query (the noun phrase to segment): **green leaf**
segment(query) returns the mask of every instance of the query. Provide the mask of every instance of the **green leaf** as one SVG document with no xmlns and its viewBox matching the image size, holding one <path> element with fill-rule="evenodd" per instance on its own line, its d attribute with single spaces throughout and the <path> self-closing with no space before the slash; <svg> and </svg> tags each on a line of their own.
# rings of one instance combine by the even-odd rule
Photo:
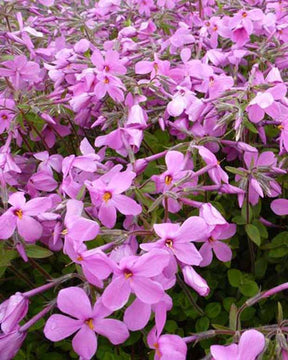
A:
<svg viewBox="0 0 288 360">
<path fill-rule="evenodd" d="M 232 167 L 228 166 L 225 166 L 225 169 L 229 172 L 235 174 L 237 174 L 243 177 L 245 177 L 247 175 L 246 172 L 243 171 L 237 168 Z"/>
<path fill-rule="evenodd" d="M 259 247 L 261 244 L 261 238 L 260 233 L 258 229 L 255 225 L 251 224 L 246 224 L 245 227 L 246 232 L 251 241 L 252 241 Z"/>
<path fill-rule="evenodd" d="M 246 128 L 251 132 L 255 134 L 258 134 L 258 132 L 257 128 L 247 119 L 245 117 L 243 123 Z"/>
<path fill-rule="evenodd" d="M 251 280 L 246 280 L 244 283 L 240 284 L 239 289 L 242 294 L 247 297 L 251 297 L 256 295 L 257 294 L 259 290 L 257 285 L 256 282 L 255 282 Z"/>
<path fill-rule="evenodd" d="M 41 247 L 37 245 L 27 245 L 25 249 L 28 257 L 33 258 L 45 258 L 50 256 L 54 254 L 49 250 L 49 249 Z"/>
<path fill-rule="evenodd" d="M 220 314 L 221 310 L 221 304 L 216 302 L 213 302 L 209 304 L 205 307 L 205 312 L 208 317 L 212 319 L 213 318 L 215 318 Z"/>
<path fill-rule="evenodd" d="M 241 271 L 240 271 L 236 269 L 232 269 L 228 270 L 228 278 L 230 285 L 234 287 L 238 287 L 240 284 L 242 279 L 242 275 Z"/>
<path fill-rule="evenodd" d="M 195 325 L 196 332 L 200 332 L 205 331 L 209 328 L 210 321 L 209 321 L 208 317 L 204 316 L 204 317 L 198 319 Z"/>
<path fill-rule="evenodd" d="M 261 238 L 266 239 L 268 238 L 268 232 L 264 224 L 260 221 L 255 219 L 256 220 L 253 220 L 252 224 L 256 226 L 260 233 Z"/>
</svg>

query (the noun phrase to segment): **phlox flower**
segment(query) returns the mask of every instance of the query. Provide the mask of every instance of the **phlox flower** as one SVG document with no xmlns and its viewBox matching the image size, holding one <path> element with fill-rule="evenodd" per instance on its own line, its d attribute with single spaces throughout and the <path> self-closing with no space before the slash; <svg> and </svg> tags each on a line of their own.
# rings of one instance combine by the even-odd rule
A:
<svg viewBox="0 0 288 360">
<path fill-rule="evenodd" d="M 163 297 L 165 293 L 161 285 L 150 278 L 160 275 L 169 262 L 169 255 L 164 251 L 158 249 L 140 256 L 129 256 L 121 260 L 114 270 L 114 274 L 111 282 L 107 287 L 102 296 L 103 305 L 112 310 L 116 310 L 122 308 L 127 302 L 132 291 L 136 296 L 136 297 L 143 302 L 149 304 L 154 304 L 160 301 Z"/>
<path fill-rule="evenodd" d="M 253 329 L 252 330 L 248 330 L 243 333 L 240 338 L 239 344 L 233 344 L 226 346 L 216 345 L 212 345 L 210 349 L 212 354 L 213 360 L 255 360 L 260 353 L 264 350 L 265 344 L 265 338 L 263 334 Z"/>
<path fill-rule="evenodd" d="M 13 60 L 8 60 L 1 63 L 4 67 L 0 68 L 0 76 L 9 77 L 9 79 L 16 90 L 22 89 L 27 84 L 32 84 L 40 82 L 41 78 L 40 77 L 40 68 L 38 64 L 34 62 L 27 60 L 26 56 L 22 55 L 18 55 L 20 56 L 15 56 Z"/>
<path fill-rule="evenodd" d="M 286 199 L 275 199 L 277 200 L 273 200 L 271 204 L 271 208 L 274 213 L 281 216 L 284 215 L 288 215 L 288 200 Z"/>
<path fill-rule="evenodd" d="M 208 235 L 205 239 L 203 244 L 199 251 L 203 259 L 200 266 L 205 266 L 209 265 L 212 261 L 213 255 L 213 250 L 218 260 L 225 262 L 230 261 L 232 257 L 232 252 L 229 246 L 221 241 L 231 238 L 235 234 L 236 230 L 236 225 L 227 223 L 218 210 L 214 208 L 211 204 L 203 204 L 200 208 L 200 215 L 206 222 L 208 231 Z"/>
<path fill-rule="evenodd" d="M 76 287 L 71 287 L 60 290 L 57 299 L 57 305 L 60 310 L 71 317 L 54 313 L 47 321 L 44 329 L 44 333 L 47 338 L 52 341 L 59 341 L 77 332 L 72 341 L 72 345 L 75 352 L 80 356 L 87 360 L 92 358 L 97 349 L 97 334 L 107 337 L 112 344 L 117 345 L 124 342 L 130 335 L 125 324 L 118 320 L 105 318 L 112 313 L 105 307 L 99 299 L 92 308 L 89 298 L 83 289 Z"/>
<path fill-rule="evenodd" d="M 202 260 L 202 257 L 194 245 L 190 241 L 196 241 L 204 238 L 208 234 L 207 230 L 207 226 L 204 220 L 196 215 L 187 219 L 182 225 L 169 223 L 155 224 L 153 227 L 156 233 L 161 238 L 158 241 L 150 243 L 144 243 L 139 246 L 144 250 L 149 251 L 156 248 L 164 250 L 175 257 L 184 264 L 189 265 L 199 265 Z"/>
<path fill-rule="evenodd" d="M 4 131 L 9 129 L 11 122 L 14 119 L 15 115 L 14 110 L 15 106 L 15 102 L 11 99 L 7 99 L 3 97 L 0 97 L 0 133 L 1 135 Z"/>
<path fill-rule="evenodd" d="M 9 198 L 9 204 L 12 205 L 0 218 L 0 239 L 6 239 L 10 238 L 13 234 L 16 228 L 20 235 L 28 242 L 34 242 L 40 238 L 42 234 L 42 227 L 39 221 L 38 221 L 33 217 L 37 216 L 51 208 L 52 204 L 50 199 L 45 197 L 38 197 L 26 202 L 25 196 L 23 192 L 17 192 L 12 194 Z"/>
<path fill-rule="evenodd" d="M 1 330 L 4 334 L 8 334 L 17 329 L 18 324 L 26 315 L 28 311 L 29 300 L 19 292 L 17 292 L 2 303 L 0 305 L 0 326 Z"/>
<path fill-rule="evenodd" d="M 177 335 L 158 335 L 158 332 L 155 327 L 149 332 L 147 337 L 147 341 L 150 348 L 155 350 L 154 360 L 185 360 L 187 352 L 187 345 L 181 337 Z"/>
<path fill-rule="evenodd" d="M 125 195 L 121 195 L 125 190 L 129 189 L 136 174 L 129 170 L 122 172 L 121 173 L 122 165 L 117 165 L 104 175 L 97 179 L 91 182 L 87 180 L 85 183 L 91 197 L 93 204 L 99 209 L 98 216 L 99 220 L 106 226 L 110 228 L 114 227 L 116 220 L 116 209 L 124 215 L 139 215 L 141 212 L 141 206 L 134 200 Z"/>
<path fill-rule="evenodd" d="M 97 78 L 98 82 L 95 86 L 94 91 L 95 95 L 99 100 L 101 99 L 108 93 L 111 98 L 117 102 L 121 102 L 124 101 L 124 97 L 123 90 L 127 90 L 126 89 L 124 85 L 120 79 L 115 76 L 102 72 L 97 75 Z"/>
<path fill-rule="evenodd" d="M 12 331 L 7 334 L 0 334 L 0 348 L 1 360 L 10 360 L 14 358 L 21 347 L 24 340 L 25 340 L 26 336 L 26 332 L 21 332 L 17 330 Z"/>
<path fill-rule="evenodd" d="M 92 62 L 100 72 L 108 73 L 113 74 L 119 74 L 124 75 L 127 71 L 125 66 L 121 63 L 118 52 L 113 50 L 108 50 L 105 54 L 105 59 L 103 56 L 101 52 L 97 49 L 95 49 L 92 54 L 91 59 Z"/>
</svg>

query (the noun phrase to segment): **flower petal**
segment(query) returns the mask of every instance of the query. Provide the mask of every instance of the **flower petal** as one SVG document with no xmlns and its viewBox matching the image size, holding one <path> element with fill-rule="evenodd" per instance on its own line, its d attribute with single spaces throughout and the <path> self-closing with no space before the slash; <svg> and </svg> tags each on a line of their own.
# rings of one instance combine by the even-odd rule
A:
<svg viewBox="0 0 288 360">
<path fill-rule="evenodd" d="M 143 302 L 136 298 L 132 304 L 126 309 L 124 316 L 124 321 L 125 323 L 131 331 L 137 331 L 143 329 L 147 324 L 150 318 L 151 312 L 151 306 L 152 305 L 143 303 Z"/>
<path fill-rule="evenodd" d="M 63 315 L 57 314 L 53 314 L 47 321 L 44 328 L 44 333 L 46 337 L 47 338 L 52 341 L 59 341 L 63 339 L 68 337 L 75 332 L 81 327 L 83 323 L 79 320 L 76 320 Z"/>
<path fill-rule="evenodd" d="M 96 335 L 87 325 L 83 325 L 79 332 L 75 335 L 72 341 L 72 345 L 74 350 L 78 355 L 86 360 L 91 359 L 96 352 L 97 348 L 97 339 Z"/>
<path fill-rule="evenodd" d="M 113 196 L 113 202 L 118 211 L 125 215 L 139 215 L 142 211 L 142 207 L 134 200 L 124 195 L 118 195 L 120 194 Z"/>
<path fill-rule="evenodd" d="M 211 346 L 210 350 L 214 360 L 236 360 L 238 359 L 237 354 L 237 345 L 235 344 L 231 344 L 233 345 L 225 346 L 215 345 Z M 245 360 L 247 360 L 246 357 Z"/>
<path fill-rule="evenodd" d="M 131 282 L 131 287 L 134 291 L 136 295 L 139 299 L 145 303 L 150 304 L 152 304 L 156 303 L 161 300 L 161 299 L 164 295 L 164 291 L 160 284 L 150 279 L 138 276 L 133 276 L 133 278 Z"/>
<path fill-rule="evenodd" d="M 33 242 L 40 239 L 40 238 L 42 234 L 42 227 L 40 223 L 33 218 L 32 217 L 23 215 L 22 219 L 17 219 L 17 228 L 20 235 L 28 242 Z"/>
<path fill-rule="evenodd" d="M 57 305 L 59 309 L 63 312 L 72 316 L 78 319 L 84 320 L 91 317 L 92 311 L 91 304 L 89 299 L 85 291 L 78 287 L 70 287 L 65 289 L 60 290 L 57 299 Z"/>
<path fill-rule="evenodd" d="M 254 360 L 263 350 L 265 346 L 265 338 L 263 334 L 253 329 L 252 330 L 248 330 L 244 332 L 241 336 L 239 344 L 239 359 L 252 360 Z"/>
<path fill-rule="evenodd" d="M 126 304 L 129 298 L 131 290 L 130 286 L 130 282 L 129 279 L 125 279 L 125 277 L 120 276 L 116 278 L 112 280 L 112 281 L 105 290 L 102 296 L 102 301 L 104 306 L 105 306 L 109 309 L 113 310 L 113 311 L 121 308 Z"/>
<path fill-rule="evenodd" d="M 0 239 L 7 239 L 11 237 L 15 230 L 16 226 L 16 221 L 17 221 L 15 216 L 8 212 L 7 214 L 7 212 L 0 216 Z"/>
<path fill-rule="evenodd" d="M 113 319 L 94 319 L 93 324 L 94 322 L 94 328 L 95 332 L 100 334 L 108 338 L 112 344 L 116 345 L 125 342 L 129 336 L 129 332 L 126 325 L 121 321 Z"/>
</svg>

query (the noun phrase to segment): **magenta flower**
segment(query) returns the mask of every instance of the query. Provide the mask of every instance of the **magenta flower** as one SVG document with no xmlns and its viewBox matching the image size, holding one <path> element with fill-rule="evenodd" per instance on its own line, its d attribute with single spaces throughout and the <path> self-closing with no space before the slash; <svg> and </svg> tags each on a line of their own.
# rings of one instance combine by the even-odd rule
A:
<svg viewBox="0 0 288 360">
<path fill-rule="evenodd" d="M 111 98 L 117 102 L 122 102 L 124 99 L 124 95 L 122 91 L 126 89 L 121 80 L 113 75 L 107 74 L 104 72 L 97 75 L 98 82 L 95 86 L 94 91 L 95 95 L 99 100 L 101 99 L 108 93 Z"/>
<path fill-rule="evenodd" d="M 86 181 L 85 183 L 89 191 L 93 204 L 99 209 L 98 216 L 99 220 L 106 226 L 110 228 L 114 227 L 116 220 L 116 209 L 124 215 L 138 215 L 142 212 L 141 206 L 137 204 L 134 200 L 121 194 L 131 186 L 132 182 L 136 175 L 133 171 L 127 170 L 121 173 L 122 165 L 117 165 L 104 175 L 92 182 Z"/>
<path fill-rule="evenodd" d="M 135 256 L 128 256 L 122 259 L 119 264 L 115 269 L 113 278 L 111 282 L 105 290 L 102 296 L 103 305 L 112 310 L 116 310 L 122 308 L 127 302 L 131 292 L 135 293 L 136 297 L 143 302 L 149 304 L 154 304 L 160 301 L 163 297 L 165 293 L 161 285 L 150 278 L 160 275 L 169 262 L 169 257 L 166 252 L 157 249 L 139 257 Z"/>
<path fill-rule="evenodd" d="M 225 171 L 221 168 L 220 163 L 212 152 L 203 146 L 192 146 L 198 149 L 200 155 L 206 163 L 207 165 L 211 165 L 211 169 L 207 171 L 209 175 L 212 180 L 213 180 L 215 184 L 220 184 L 223 182 L 222 181 L 227 184 L 228 184 L 229 178 Z"/>
<path fill-rule="evenodd" d="M 233 344 L 226 346 L 216 345 L 212 345 L 210 349 L 214 360 L 255 360 L 260 353 L 264 350 L 265 344 L 265 338 L 263 334 L 253 329 L 252 330 L 248 330 L 243 333 L 240 338 L 239 344 Z"/>
<path fill-rule="evenodd" d="M 204 239 L 208 234 L 207 226 L 204 220 L 198 216 L 194 216 L 187 219 L 182 225 L 169 223 L 159 224 L 154 224 L 153 227 L 156 233 L 161 239 L 152 243 L 146 243 L 139 245 L 143 250 L 148 251 L 155 248 L 162 249 L 173 255 L 184 264 L 189 265 L 199 265 L 202 260 L 202 257 L 194 245 L 190 242 Z"/>
<path fill-rule="evenodd" d="M 10 238 L 13 234 L 16 228 L 20 235 L 28 242 L 33 242 L 41 238 L 42 232 L 42 226 L 34 217 L 39 215 L 49 209 L 52 205 L 50 198 L 41 197 L 35 198 L 27 202 L 26 201 L 25 196 L 23 192 L 17 192 L 12 194 L 9 198 L 9 202 L 12 206 L 0 217 L 0 239 L 6 239 Z"/>
<path fill-rule="evenodd" d="M 12 99 L 8 99 L 1 97 L 0 98 L 0 133 L 1 135 L 4 131 L 9 129 L 11 122 L 14 119 L 15 115 L 14 109 L 15 107 L 15 103 Z"/>
<path fill-rule="evenodd" d="M 212 250 L 213 250 L 218 260 L 225 262 L 229 262 L 232 258 L 232 252 L 229 246 L 221 241 L 224 240 L 229 239 L 235 234 L 236 230 L 236 224 L 227 224 L 225 225 L 216 225 L 214 229 L 211 232 L 208 239 L 202 246 L 200 249 L 200 253 L 203 258 L 202 262 L 201 262 L 200 266 L 208 266 L 212 261 L 213 255 Z"/>
<path fill-rule="evenodd" d="M 288 215 L 288 200 L 286 199 L 275 199 L 277 200 L 273 200 L 271 204 L 271 208 L 274 213 L 281 216 L 282 215 Z"/>
<path fill-rule="evenodd" d="M 187 352 L 187 346 L 183 339 L 179 336 L 175 335 L 158 335 L 155 326 L 150 332 L 147 337 L 147 341 L 150 348 L 155 350 L 154 360 L 185 360 Z"/>
<path fill-rule="evenodd" d="M 52 341 L 59 341 L 77 332 L 72 341 L 72 345 L 75 352 L 80 356 L 87 360 L 92 358 L 97 349 L 97 334 L 107 337 L 112 344 L 117 345 L 124 342 L 130 335 L 125 324 L 118 320 L 104 318 L 112 313 L 102 305 L 101 300 L 98 300 L 92 309 L 89 298 L 83 289 L 76 287 L 70 287 L 60 291 L 57 298 L 57 305 L 60 310 L 71 317 L 58 314 L 53 314 L 47 321 L 44 329 L 44 333 L 47 338 Z"/>
<path fill-rule="evenodd" d="M 26 315 L 28 311 L 29 300 L 23 296 L 23 294 L 17 292 L 5 301 L 0 305 L 0 325 L 2 333 L 8 334 L 17 329 L 18 324 Z"/>
<path fill-rule="evenodd" d="M 100 72 L 104 72 L 108 74 L 119 74 L 124 75 L 127 71 L 125 66 L 121 64 L 121 63 L 118 52 L 113 50 L 108 50 L 105 54 L 105 60 L 101 52 L 97 49 L 95 49 L 92 54 L 91 59 L 92 62 Z"/>
<path fill-rule="evenodd" d="M 7 334 L 0 334 L 0 348 L 1 360 L 10 360 L 14 358 L 22 345 L 22 344 L 26 337 L 26 332 L 21 332 L 17 330 L 15 330 Z"/>
<path fill-rule="evenodd" d="M 1 63 L 5 68 L 0 68 L 0 76 L 9 77 L 12 84 L 17 90 L 23 88 L 25 84 L 30 83 L 36 83 L 41 80 L 40 75 L 40 66 L 36 63 L 31 61 L 27 61 L 26 56 L 22 55 L 18 55 L 20 56 L 15 56 L 13 60 L 8 60 Z"/>
</svg>

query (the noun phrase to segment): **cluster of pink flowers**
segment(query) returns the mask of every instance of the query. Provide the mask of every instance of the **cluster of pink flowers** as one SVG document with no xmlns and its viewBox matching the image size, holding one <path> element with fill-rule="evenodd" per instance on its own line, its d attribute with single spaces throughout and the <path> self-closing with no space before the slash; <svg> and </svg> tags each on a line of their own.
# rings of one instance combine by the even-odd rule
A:
<svg viewBox="0 0 288 360">
<path fill-rule="evenodd" d="M 22 321 L 27 314 L 30 297 L 71 279 L 61 279 L 22 294 L 18 292 L 0 305 L 0 360 L 10 360 L 15 356 L 25 338 L 28 328 L 55 307 L 67 315 L 55 313 L 47 319 L 44 329 L 45 338 L 57 342 L 73 334 L 72 347 L 82 360 L 92 359 L 97 349 L 97 335 L 105 336 L 113 345 L 125 343 L 131 332 L 149 328 L 146 340 L 156 360 L 186 360 L 189 338 L 165 333 L 165 324 L 173 305 L 173 290 L 179 281 L 202 297 L 209 296 L 210 288 L 201 271 L 214 261 L 228 263 L 237 255 L 230 243 L 237 230 L 214 200 L 218 196 L 238 198 L 239 209 L 257 205 L 262 198 L 273 198 L 271 209 L 277 216 L 288 215 L 288 202 L 278 177 L 287 175 L 288 129 L 287 65 L 288 11 L 285 1 L 246 0 L 231 2 L 208 0 L 187 1 L 171 0 L 102 0 L 98 1 L 4 0 L 0 7 L 6 19 L 1 22 L 0 41 L 1 58 L 0 67 L 0 236 L 6 250 L 17 249 L 20 261 L 29 261 L 29 246 L 37 244 L 54 252 L 54 256 L 64 253 L 77 270 L 79 286 L 63 286 L 54 302 L 24 325 Z M 210 346 L 213 360 L 254 360 L 266 349 L 263 333 L 252 329 L 242 332 L 237 328 L 236 344 Z M 122 321 L 114 313 L 122 308 Z M 161 145 L 162 134 L 170 139 Z"/>
</svg>

